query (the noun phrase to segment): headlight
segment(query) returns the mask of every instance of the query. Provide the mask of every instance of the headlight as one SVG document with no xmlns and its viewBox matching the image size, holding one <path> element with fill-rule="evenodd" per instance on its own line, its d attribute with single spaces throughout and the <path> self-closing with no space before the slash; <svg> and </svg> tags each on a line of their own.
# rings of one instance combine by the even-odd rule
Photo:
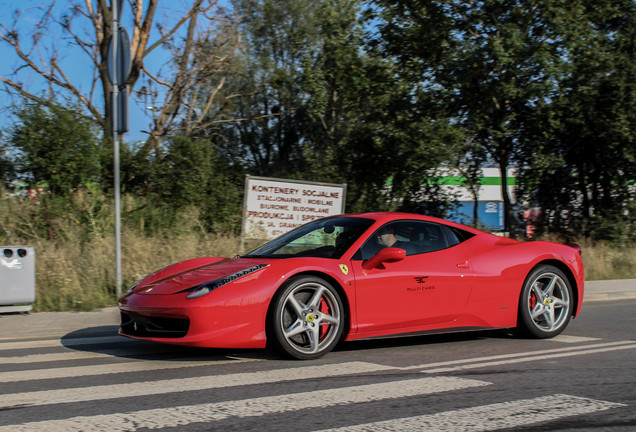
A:
<svg viewBox="0 0 636 432">
<path fill-rule="evenodd" d="M 216 280 L 191 288 L 180 291 L 177 293 L 189 293 L 186 298 L 191 299 L 200 297 L 220 287 L 268 266 L 265 264 L 260 264 L 239 271 Z"/>
<path fill-rule="evenodd" d="M 127 292 L 125 293 L 132 291 L 146 278 L 142 279 L 137 282 L 125 291 Z"/>
</svg>

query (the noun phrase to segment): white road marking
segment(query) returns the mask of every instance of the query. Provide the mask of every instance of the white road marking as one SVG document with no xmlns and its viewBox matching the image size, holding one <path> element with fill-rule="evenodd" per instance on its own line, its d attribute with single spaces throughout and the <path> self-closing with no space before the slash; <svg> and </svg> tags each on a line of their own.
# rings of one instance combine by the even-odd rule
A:
<svg viewBox="0 0 636 432">
<path fill-rule="evenodd" d="M 207 376 L 188 378 L 128 383 L 124 384 L 108 385 L 5 394 L 0 399 L 0 409 L 22 406 L 36 406 L 122 398 L 138 396 L 145 396 L 199 390 L 233 387 L 249 385 L 301 380 L 366 373 L 396 369 L 392 367 L 362 362 L 350 362 L 334 365 L 310 366 L 257 372 Z"/>
<path fill-rule="evenodd" d="M 531 362 L 566 357 L 583 355 L 630 349 L 636 349 L 636 343 L 630 343 L 632 344 L 616 346 L 590 349 L 567 352 L 562 352 L 550 354 L 538 355 L 531 355 L 534 353 L 526 353 L 530 355 L 523 357 L 504 360 L 473 363 L 450 367 L 446 366 L 424 370 L 421 372 L 430 374 L 435 373 L 445 373 L 463 370 L 474 369 L 484 367 L 488 367 L 505 365 L 526 362 Z M 405 369 L 412 369 L 410 366 Z"/>
<path fill-rule="evenodd" d="M 61 361 L 66 361 L 90 359 L 124 357 L 130 357 L 142 355 L 146 355 L 165 352 L 165 346 L 161 351 L 143 350 L 132 350 L 128 349 L 120 350 L 115 350 L 104 352 L 71 351 L 67 352 L 39 354 L 34 354 L 22 356 L 6 357 L 0 357 L 0 364 L 14 364 L 35 363 L 50 362 L 57 363 Z"/>
<path fill-rule="evenodd" d="M 421 369 L 425 373 L 444 373 L 461 370 L 517 363 L 538 360 L 619 350 L 636 348 L 636 344 L 632 341 L 618 341 L 605 343 L 566 347 L 529 352 L 524 352 L 492 356 L 469 358 L 410 366 L 402 368 L 406 370 Z M 178 363 L 157 361 L 140 363 L 145 366 L 136 366 L 136 362 L 128 362 L 121 364 L 85 366 L 81 368 L 70 367 L 54 368 L 48 369 L 44 368 L 0 373 L 0 382 L 11 382 L 69 377 L 74 376 L 102 375 L 112 373 L 141 370 L 157 370 L 193 366 L 223 364 L 218 361 L 202 362 L 199 358 L 191 360 L 187 359 L 179 359 Z M 58 363 L 65 360 L 77 360 L 103 358 L 113 358 L 114 352 L 103 353 L 76 351 L 55 353 L 0 358 L 0 364 L 16 364 L 53 362 Z M 119 350 L 118 354 L 127 356 L 152 353 L 147 351 L 139 352 L 133 352 L 129 350 Z M 260 361 L 260 359 L 247 359 L 237 358 L 229 362 L 221 360 L 225 363 L 231 363 L 235 361 Z"/>
<path fill-rule="evenodd" d="M 439 376 L 301 393 L 178 407 L 33 422 L 17 425 L 0 426 L 0 431 L 120 431 L 135 430 L 139 428 L 156 429 L 231 418 L 254 417 L 298 410 L 386 400 L 489 385 L 490 383 L 469 379 Z M 418 370 L 427 374 L 448 372 L 484 367 L 606 352 L 636 348 L 635 341 L 617 341 L 510 354 L 432 363 L 402 368 L 361 362 L 291 368 L 258 372 L 152 381 L 7 394 L 0 396 L 0 409 L 115 399 L 161 394 L 323 378 L 396 370 Z M 587 414 L 626 405 L 565 395 L 554 395 L 544 397 L 371 423 L 337 429 L 343 431 L 411 431 L 434 430 L 483 431 L 529 425 L 574 415 Z M 182 367 L 220 364 L 219 360 L 205 363 L 195 360 L 180 359 L 179 362 L 145 361 L 0 373 L 0 383 L 33 379 L 46 379 L 177 368 Z M 66 359 L 105 357 L 113 357 L 112 353 L 94 353 L 77 351 L 0 359 L 0 363 L 24 363 L 24 357 L 46 362 L 57 361 L 67 355 Z M 221 361 L 225 363 L 259 360 L 239 359 Z M 131 355 L 131 350 L 123 350 L 126 354 Z M 96 338 L 85 338 L 92 343 Z"/>
<path fill-rule="evenodd" d="M 139 411 L 135 412 L 90 416 L 82 416 L 59 420 L 52 420 L 0 427 L 0 432 L 55 431 L 107 431 L 111 432 L 132 431 L 143 428 L 154 429 L 183 426 L 194 423 L 207 423 L 232 418 L 258 417 L 273 414 L 315 408 L 323 408 L 338 405 L 370 402 L 450 391 L 489 385 L 490 383 L 476 380 L 448 377 L 429 377 L 423 378 L 316 391 L 231 401 Z"/>
<path fill-rule="evenodd" d="M 449 431 L 458 432 L 489 431 L 530 425 L 578 415 L 589 414 L 605 410 L 627 406 L 621 404 L 566 395 L 556 395 L 487 405 L 432 414 L 364 424 L 328 430 L 332 432 L 373 432 L 394 431 L 407 432 L 416 431 Z"/>
<path fill-rule="evenodd" d="M 511 363 L 527 361 L 526 359 L 534 359 L 538 356 L 545 356 L 547 359 L 549 355 L 559 353 L 564 355 L 578 355 L 588 353 L 584 350 L 596 349 L 599 352 L 615 350 L 617 346 L 627 346 L 627 348 L 634 348 L 634 341 L 625 340 L 621 341 L 571 347 L 566 347 L 535 351 L 530 351 L 515 353 L 490 356 L 460 359 L 456 360 L 431 363 L 403 367 L 408 370 L 415 369 L 425 369 L 439 371 L 435 368 L 442 368 L 446 370 L 451 370 L 450 365 L 459 365 L 468 364 L 466 368 L 474 367 L 479 364 L 488 365 L 507 364 L 500 362 L 506 359 L 512 359 Z M 463 368 L 457 367 L 456 371 Z"/>
<path fill-rule="evenodd" d="M 0 372 L 0 383 L 28 381 L 50 379 L 90 376 L 162 370 L 175 369 L 203 366 L 215 366 L 225 364 L 236 364 L 240 363 L 262 361 L 261 359 L 241 358 L 227 359 L 229 360 L 202 361 L 199 359 L 181 359 L 178 361 L 138 361 L 100 365 L 95 365 L 75 367 L 68 367 L 45 369 L 39 369 L 4 372 Z"/>
<path fill-rule="evenodd" d="M 14 364 L 35 363 L 54 362 L 90 359 L 124 357 L 131 357 L 143 355 L 159 354 L 168 352 L 167 346 L 158 344 L 150 344 L 146 346 L 123 347 L 119 346 L 116 348 L 109 348 L 99 351 L 87 351 L 71 350 L 63 352 L 35 354 L 7 357 L 0 357 L 0 364 Z M 80 344 L 70 345 L 71 346 L 81 346 Z M 35 346 L 32 348 L 39 348 L 43 346 Z"/>
<path fill-rule="evenodd" d="M 105 336 L 103 337 L 88 337 L 84 338 L 56 339 L 35 340 L 27 341 L 22 341 L 0 342 L 0 351 L 22 349 L 43 348 L 64 346 L 65 347 L 87 345 L 93 344 L 116 343 L 122 343 L 135 342 L 131 339 L 120 336 Z"/>
<path fill-rule="evenodd" d="M 599 338 L 565 335 L 561 334 L 553 338 L 545 339 L 547 341 L 551 341 L 565 343 L 574 343 L 589 342 L 601 340 Z"/>
</svg>

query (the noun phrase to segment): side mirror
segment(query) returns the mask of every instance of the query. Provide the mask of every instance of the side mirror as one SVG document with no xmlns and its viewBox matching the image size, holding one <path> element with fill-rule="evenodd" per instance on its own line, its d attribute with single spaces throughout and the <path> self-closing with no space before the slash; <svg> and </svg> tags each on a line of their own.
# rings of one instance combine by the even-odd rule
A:
<svg viewBox="0 0 636 432">
<path fill-rule="evenodd" d="M 406 255 L 406 251 L 403 249 L 392 247 L 382 249 L 370 258 L 362 263 L 362 269 L 368 270 L 379 267 L 384 263 L 396 262 L 404 259 Z"/>
</svg>

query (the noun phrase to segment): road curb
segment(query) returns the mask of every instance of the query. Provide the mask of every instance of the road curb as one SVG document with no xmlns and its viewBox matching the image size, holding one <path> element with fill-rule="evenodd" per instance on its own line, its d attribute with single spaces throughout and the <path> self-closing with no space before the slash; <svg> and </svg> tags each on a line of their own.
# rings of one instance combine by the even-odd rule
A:
<svg viewBox="0 0 636 432">
<path fill-rule="evenodd" d="M 636 299 L 636 279 L 621 279 L 619 280 L 591 281 L 586 281 L 585 286 L 584 302 L 605 301 L 632 299 Z"/>
</svg>

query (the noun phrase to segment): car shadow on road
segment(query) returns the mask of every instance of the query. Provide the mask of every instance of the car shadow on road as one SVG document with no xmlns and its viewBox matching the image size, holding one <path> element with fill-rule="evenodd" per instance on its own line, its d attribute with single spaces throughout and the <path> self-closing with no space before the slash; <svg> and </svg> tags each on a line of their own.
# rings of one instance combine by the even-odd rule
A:
<svg viewBox="0 0 636 432">
<path fill-rule="evenodd" d="M 72 331 L 61 338 L 61 344 L 71 350 L 94 353 L 100 355 L 138 360 L 202 362 L 238 360 L 290 360 L 277 353 L 266 349 L 257 349 L 245 350 L 192 347 L 159 343 L 132 339 L 118 335 L 118 325 L 104 325 L 106 326 L 91 327 Z M 484 339 L 512 339 L 516 337 L 508 330 L 485 330 L 440 334 L 416 335 L 402 335 L 393 337 L 350 341 L 339 344 L 334 351 L 355 353 L 394 348 L 416 346 L 429 346 L 463 342 Z"/>
<path fill-rule="evenodd" d="M 159 343 L 132 339 L 118 335 L 118 325 L 106 325 L 81 329 L 70 332 L 61 338 L 61 344 L 66 348 L 76 351 L 88 352 L 107 356 L 140 360 L 169 361 L 183 361 L 202 362 L 252 359 L 256 360 L 277 359 L 276 355 L 264 350 L 235 350 L 192 347 Z"/>
<path fill-rule="evenodd" d="M 517 338 L 510 329 L 495 329 L 493 330 L 484 330 L 433 334 L 399 335 L 382 338 L 372 339 L 365 339 L 350 341 L 341 344 L 335 349 L 339 351 L 355 351 L 380 349 L 415 346 L 437 345 L 470 341 L 485 339 L 513 339 Z"/>
</svg>

